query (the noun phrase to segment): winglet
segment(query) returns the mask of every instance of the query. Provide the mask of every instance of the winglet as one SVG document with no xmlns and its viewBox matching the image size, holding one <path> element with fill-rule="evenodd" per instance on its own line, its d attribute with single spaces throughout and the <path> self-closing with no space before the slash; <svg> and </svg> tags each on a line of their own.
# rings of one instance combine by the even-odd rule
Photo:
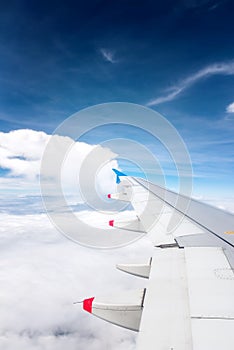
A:
<svg viewBox="0 0 234 350">
<path fill-rule="evenodd" d="M 123 173 L 116 169 L 112 168 L 112 169 L 116 175 L 116 183 L 119 184 L 120 182 L 120 176 L 127 176 L 127 175 Z"/>
</svg>

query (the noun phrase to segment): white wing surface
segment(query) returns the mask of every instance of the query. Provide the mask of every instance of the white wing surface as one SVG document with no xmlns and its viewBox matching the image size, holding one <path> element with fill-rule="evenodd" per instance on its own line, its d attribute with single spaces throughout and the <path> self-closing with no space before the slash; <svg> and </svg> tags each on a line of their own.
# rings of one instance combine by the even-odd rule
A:
<svg viewBox="0 0 234 350">
<path fill-rule="evenodd" d="M 119 264 L 117 268 L 133 275 L 148 278 L 148 283 L 144 291 L 132 291 L 132 297 L 118 296 L 106 304 L 103 300 L 99 303 L 94 304 L 94 314 L 110 322 L 139 332 L 137 346 L 137 350 L 234 350 L 234 215 L 150 183 L 145 180 L 126 176 L 120 172 L 116 171 L 120 192 L 107 197 L 119 200 L 130 201 L 136 213 L 136 219 L 132 221 L 118 222 L 112 219 L 109 225 L 123 229 L 138 232 L 145 232 L 154 244 L 155 252 L 146 264 Z M 94 298 L 84 300 L 84 309 L 92 313 L 92 305 Z"/>
</svg>

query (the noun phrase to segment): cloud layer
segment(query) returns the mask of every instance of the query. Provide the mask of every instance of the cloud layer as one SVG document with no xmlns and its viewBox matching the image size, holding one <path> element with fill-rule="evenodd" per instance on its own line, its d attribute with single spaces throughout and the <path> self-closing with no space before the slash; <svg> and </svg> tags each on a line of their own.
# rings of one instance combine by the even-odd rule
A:
<svg viewBox="0 0 234 350">
<path fill-rule="evenodd" d="M 73 305 L 74 302 L 87 297 L 117 294 L 122 291 L 132 289 L 140 289 L 145 287 L 145 280 L 124 274 L 115 269 L 116 263 L 135 262 L 146 262 L 153 252 L 153 247 L 145 238 L 121 249 L 105 251 L 84 248 L 72 242 L 59 234 L 49 221 L 45 214 L 9 214 L 15 205 L 15 213 L 21 198 L 19 196 L 17 204 L 14 199 L 5 203 L 5 213 L 0 214 L 1 223 L 0 232 L 1 236 L 0 251 L 1 260 L 0 279 L 1 289 L 0 312 L 0 348 L 6 350 L 61 350 L 65 348 L 69 350 L 99 350 L 103 349 L 120 350 L 135 350 L 136 333 L 111 325 L 84 312 L 79 304 Z M 106 224 L 107 215 L 98 218 L 95 213 L 83 211 L 79 214 L 100 227 Z M 216 201 L 215 204 L 225 208 L 226 204 Z M 35 207 L 35 203 L 32 201 L 27 205 Z"/>
<path fill-rule="evenodd" d="M 1 215 L 1 243 L 0 247 L 1 263 L 0 281 L 1 285 L 0 318 L 0 348 L 7 350 L 56 350 L 60 349 L 79 350 L 87 349 L 92 350 L 109 349 L 134 350 L 136 334 L 101 321 L 84 312 L 79 304 L 73 306 L 73 302 L 90 296 L 115 294 L 122 290 L 142 288 L 144 285 L 144 281 L 121 273 L 115 269 L 115 264 L 121 262 L 138 261 L 141 254 L 140 262 L 145 261 L 151 253 L 151 245 L 143 240 L 120 250 L 102 251 L 83 248 L 61 236 L 51 224 L 45 214 L 15 215 L 6 213 Z M 97 222 L 95 215 L 89 214 L 89 220 Z M 14 205 L 14 200 L 10 206 Z"/>
</svg>

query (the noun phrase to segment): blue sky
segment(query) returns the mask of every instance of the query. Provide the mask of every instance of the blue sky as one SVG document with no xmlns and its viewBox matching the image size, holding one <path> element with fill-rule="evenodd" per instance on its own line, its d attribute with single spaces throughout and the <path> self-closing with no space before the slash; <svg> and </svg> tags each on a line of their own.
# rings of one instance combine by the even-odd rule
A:
<svg viewBox="0 0 234 350">
<path fill-rule="evenodd" d="M 176 127 L 186 143 L 193 163 L 195 178 L 195 193 L 218 194 L 232 195 L 234 188 L 233 180 L 234 138 L 234 106 L 230 106 L 234 101 L 234 51 L 233 40 L 234 28 L 233 15 L 234 5 L 232 1 L 224 0 L 183 0 L 158 2 L 157 1 L 120 1 L 64 1 L 48 2 L 12 1 L 0 5 L 0 45 L 1 49 L 0 64 L 0 127 L 3 132 L 25 128 L 52 133 L 59 123 L 72 114 L 83 108 L 99 103 L 120 101 L 136 103 L 152 108 L 161 113 Z M 1 170 L 2 177 L 10 175 L 6 170 Z M 94 138 L 93 143 L 99 140 Z"/>
<path fill-rule="evenodd" d="M 148 260 L 153 253 L 153 245 L 145 238 L 121 249 L 111 250 L 97 250 L 85 248 L 64 237 L 50 221 L 42 205 L 38 180 L 42 154 L 50 136 L 62 121 L 78 111 L 97 104 L 112 102 L 130 102 L 148 107 L 162 114 L 178 131 L 184 140 L 190 153 L 194 172 L 194 196 L 234 213 L 234 44 L 234 2 L 230 0 L 189 0 L 141 1 L 137 0 L 49 1 L 10 0 L 0 2 L 0 203 L 1 237 L 0 243 L 1 267 L 0 281 L 1 285 L 0 348 L 13 350 L 21 348 L 25 350 L 77 350 L 77 346 L 83 349 L 95 350 L 106 349 L 131 350 L 135 349 L 136 335 L 129 331 L 118 328 L 82 312 L 80 306 L 71 304 L 86 297 L 119 294 L 125 290 L 145 288 L 145 282 L 114 270 L 117 263 L 140 263 Z M 77 174 L 82 160 L 95 149 L 94 145 L 116 137 L 128 139 L 147 147 L 162 162 L 168 185 L 173 188 L 176 182 L 162 146 L 142 130 L 113 125 L 98 128 L 83 136 L 82 143 L 76 143 L 66 160 L 65 166 L 59 174 L 72 189 L 74 197 L 69 204 L 72 209 L 79 211 L 91 226 L 108 227 L 109 213 L 86 210 L 86 206 L 80 203 L 77 188 Z M 114 176 L 110 170 L 118 163 L 113 160 L 101 169 L 104 175 L 100 177 L 100 187 L 109 193 L 114 185 Z M 121 163 L 123 172 L 135 172 L 139 169 L 128 161 Z M 132 147 L 135 158 L 145 158 Z M 134 214 L 128 210 L 123 214 L 122 219 Z M 56 181 L 51 175 L 51 163 L 46 174 Z M 111 206 L 111 202 L 106 198 L 106 205 Z M 60 144 L 66 143 L 67 139 L 62 139 Z M 108 151 L 100 147 L 100 152 Z"/>
</svg>

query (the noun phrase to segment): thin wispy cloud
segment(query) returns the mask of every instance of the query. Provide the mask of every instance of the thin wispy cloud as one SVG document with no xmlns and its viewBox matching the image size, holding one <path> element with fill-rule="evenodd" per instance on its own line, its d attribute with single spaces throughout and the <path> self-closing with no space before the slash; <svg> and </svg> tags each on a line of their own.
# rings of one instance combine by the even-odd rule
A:
<svg viewBox="0 0 234 350">
<path fill-rule="evenodd" d="M 114 52 L 110 50 L 103 48 L 102 49 L 101 47 L 100 52 L 105 60 L 106 61 L 111 62 L 109 63 L 113 63 L 112 64 L 117 62 L 114 56 Z"/>
<path fill-rule="evenodd" d="M 212 0 L 184 0 L 183 2 L 185 7 L 189 9 L 194 9 L 192 10 L 201 9 L 207 9 L 208 11 L 212 11 L 216 9 L 218 7 L 222 5 L 227 1 L 225 0 L 218 1 Z"/>
<path fill-rule="evenodd" d="M 232 62 L 225 62 L 217 63 L 207 66 L 204 68 L 191 75 L 184 79 L 180 81 L 177 85 L 173 86 L 166 90 L 166 94 L 150 100 L 147 104 L 147 106 L 151 106 L 174 100 L 176 98 L 184 91 L 199 81 L 205 78 L 207 78 L 214 75 L 234 75 L 234 61 L 230 61 Z"/>
<path fill-rule="evenodd" d="M 218 7 L 224 3 L 225 2 L 220 1 L 220 2 L 215 3 L 207 10 L 212 11 L 213 11 L 217 9 Z"/>
</svg>

